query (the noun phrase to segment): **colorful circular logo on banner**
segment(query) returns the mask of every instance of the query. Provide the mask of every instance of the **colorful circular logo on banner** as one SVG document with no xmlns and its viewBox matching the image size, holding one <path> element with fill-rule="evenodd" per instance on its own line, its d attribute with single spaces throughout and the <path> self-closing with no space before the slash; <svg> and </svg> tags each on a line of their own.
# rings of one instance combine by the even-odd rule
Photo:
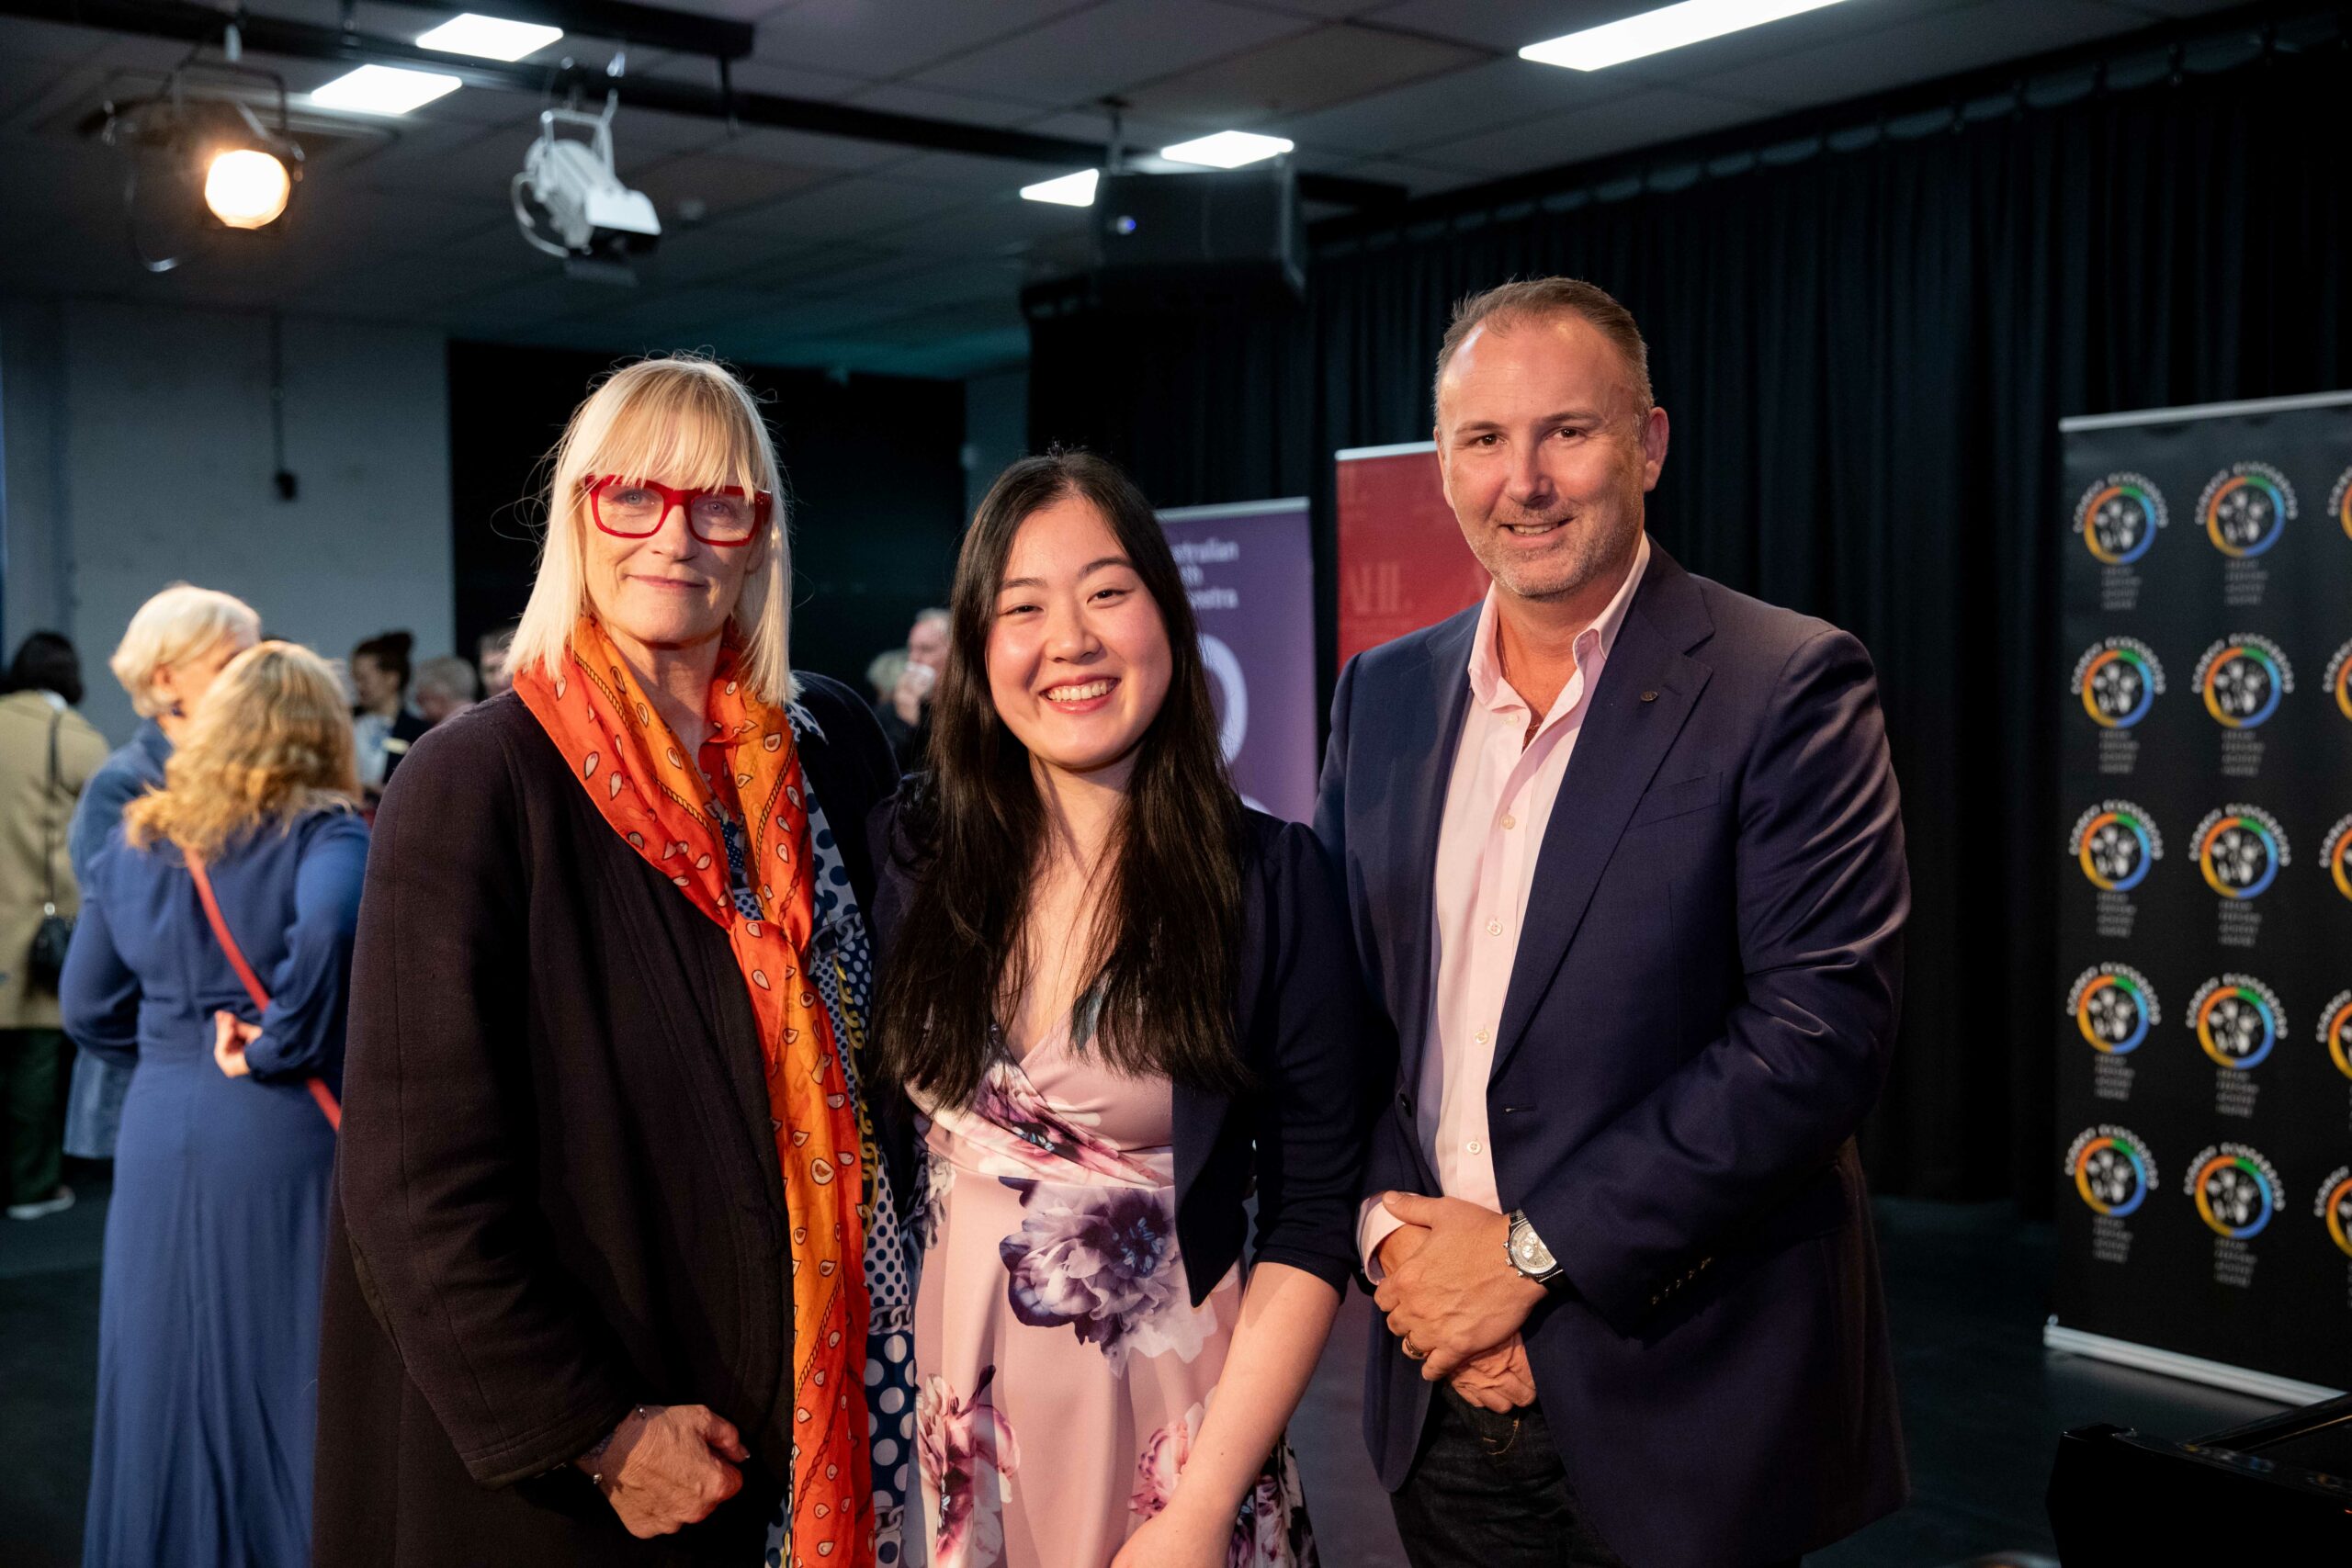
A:
<svg viewBox="0 0 2352 1568">
<path fill-rule="evenodd" d="M 2123 1055 L 2136 1050 L 2161 1019 L 2154 989 L 2141 973 L 2121 964 L 2102 964 L 2080 976 L 2070 992 L 2067 1007 L 2084 1041 L 2103 1054 Z"/>
<path fill-rule="evenodd" d="M 2261 556 L 2275 545 L 2298 511 L 2294 491 L 2282 473 L 2267 464 L 2244 461 L 2213 477 L 2199 500 L 2199 514 L 2209 539 L 2224 555 L 2237 559 Z"/>
<path fill-rule="evenodd" d="M 2139 885 L 2163 853 L 2162 839 L 2145 810 L 2132 802 L 2110 800 L 2085 813 L 2075 825 L 2070 840 L 2070 853 L 2092 885 L 2103 891 L 2129 892 Z"/>
<path fill-rule="evenodd" d="M 2188 1021 L 2204 1053 L 2218 1065 L 2234 1071 L 2250 1070 L 2269 1057 L 2285 1028 L 2284 1012 L 2274 992 L 2251 976 L 2231 974 L 2208 982 L 2191 999 Z"/>
<path fill-rule="evenodd" d="M 2290 849 L 2282 828 L 2269 813 L 2248 805 L 2232 804 L 2202 819 L 2196 831 L 2198 863 L 2208 886 L 2225 898 L 2241 901 L 2253 899 L 2267 890 L 2289 862 Z"/>
<path fill-rule="evenodd" d="M 2139 1210 L 2156 1180 L 2155 1167 L 2144 1143 L 2127 1129 L 2103 1124 L 2079 1134 L 2067 1153 L 2067 1169 L 2079 1197 L 2097 1214 L 2120 1219 Z"/>
<path fill-rule="evenodd" d="M 2206 649 L 2196 669 L 2195 680 L 2209 716 L 2228 728 L 2249 729 L 2261 726 L 2278 711 L 2281 699 L 2294 689 L 2293 671 L 2283 651 L 2270 639 L 2256 636 L 2242 636 L 2215 643 Z"/>
<path fill-rule="evenodd" d="M 2336 890 L 2347 899 L 2352 899 L 2352 815 L 2347 815 L 2332 826 L 2323 850 L 2323 863 Z"/>
<path fill-rule="evenodd" d="M 2337 522 L 2348 538 L 2352 538 L 2352 468 L 2348 468 L 2337 479 L 2332 490 L 2328 504 L 2330 513 Z"/>
<path fill-rule="evenodd" d="M 2326 1227 L 2330 1238 L 2339 1249 L 2352 1257 L 2352 1168 L 2339 1168 L 2328 1176 L 2321 1186 L 2315 1210 Z"/>
<path fill-rule="evenodd" d="M 2352 990 L 2346 990 L 2331 998 L 2321 1013 L 2319 1037 L 2335 1068 L 2347 1078 L 2352 1078 Z"/>
<path fill-rule="evenodd" d="M 2328 667 L 2326 678 L 2327 685 L 2338 710 L 2348 720 L 2352 720 L 2352 642 L 2348 642 L 2336 650 Z"/>
<path fill-rule="evenodd" d="M 2154 482 L 2136 473 L 2121 472 L 2109 475 L 2088 489 L 2078 502 L 2074 525 L 2095 558 L 2109 566 L 2131 565 L 2144 556 L 2167 520 L 2165 503 Z"/>
<path fill-rule="evenodd" d="M 2072 684 L 2086 712 L 2096 724 L 2108 728 L 2128 728 L 2137 725 L 2152 709 L 2154 699 L 2165 690 L 2165 671 L 2153 650 L 2137 639 L 2112 637 L 2086 650 L 2075 666 Z"/>
<path fill-rule="evenodd" d="M 2262 1232 L 2276 1213 L 2279 1179 L 2274 1168 L 2257 1152 L 2245 1145 L 2225 1144 L 2202 1151 L 2192 1164 L 2188 1187 L 2201 1219 L 2217 1234 L 2233 1240 L 2246 1240 Z"/>
</svg>

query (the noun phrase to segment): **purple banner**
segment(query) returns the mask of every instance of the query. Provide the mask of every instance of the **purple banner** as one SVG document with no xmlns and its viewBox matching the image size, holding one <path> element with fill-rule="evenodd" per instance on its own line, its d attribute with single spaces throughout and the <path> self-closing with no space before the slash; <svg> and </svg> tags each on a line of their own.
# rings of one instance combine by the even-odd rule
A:
<svg viewBox="0 0 2352 1568">
<path fill-rule="evenodd" d="M 1248 803 L 1277 817 L 1306 822 L 1313 814 L 1317 778 L 1312 567 L 1307 501 L 1295 499 L 1167 510 L 1159 516 L 1180 566 L 1200 626 L 1202 648 L 1232 776 Z"/>
</svg>

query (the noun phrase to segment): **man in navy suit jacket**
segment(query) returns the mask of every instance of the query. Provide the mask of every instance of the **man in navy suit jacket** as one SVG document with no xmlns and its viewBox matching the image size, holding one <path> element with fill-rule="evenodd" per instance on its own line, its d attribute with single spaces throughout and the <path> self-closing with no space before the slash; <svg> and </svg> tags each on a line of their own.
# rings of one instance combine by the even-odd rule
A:
<svg viewBox="0 0 2352 1568">
<path fill-rule="evenodd" d="M 1644 344 L 1629 313 L 1592 285 L 1555 278 L 1508 285 L 1463 303 L 1439 358 L 1436 440 L 1449 504 L 1493 582 L 1483 604 L 1353 660 L 1340 680 L 1316 825 L 1345 878 L 1359 959 L 1399 1039 L 1397 1091 L 1374 1133 L 1359 1242 L 1389 1332 L 1376 1334 L 1367 1379 L 1366 1436 L 1416 1568 L 1629 1563 L 1640 1568 L 1756 1568 L 1793 1560 L 1901 1506 L 1907 1489 L 1875 1250 L 1853 1135 L 1883 1088 L 1899 1009 L 1900 939 L 1909 903 L 1898 806 L 1869 657 L 1850 635 L 1688 574 L 1644 535 L 1644 501 L 1664 465 L 1668 418 L 1651 400 Z"/>
</svg>

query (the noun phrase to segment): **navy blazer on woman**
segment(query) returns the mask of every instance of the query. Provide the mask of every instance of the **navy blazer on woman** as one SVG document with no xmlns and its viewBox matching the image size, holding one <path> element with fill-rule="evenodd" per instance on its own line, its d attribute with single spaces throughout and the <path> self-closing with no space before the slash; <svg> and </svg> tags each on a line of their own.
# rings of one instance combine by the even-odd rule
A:
<svg viewBox="0 0 2352 1568">
<path fill-rule="evenodd" d="M 1338 895 L 1316 838 L 1306 827 L 1249 811 L 1243 890 L 1243 930 L 1237 964 L 1237 1038 L 1256 1088 L 1241 1100 L 1179 1083 L 1172 1089 L 1178 1239 L 1194 1304 L 1201 1303 L 1241 1255 L 1249 1229 L 1244 1201 L 1255 1190 L 1258 1224 L 1254 1258 L 1297 1267 L 1343 1290 L 1355 1267 L 1352 1233 L 1361 1187 L 1369 1099 L 1383 1089 L 1391 1066 L 1386 1033 L 1364 998 Z M 911 784 L 876 812 L 867 836 L 881 855 L 872 924 L 879 964 L 885 966 L 922 872 L 895 816 Z"/>
<path fill-rule="evenodd" d="M 1566 1270 L 1524 1332 L 1539 1398 L 1575 1490 L 1604 1540 L 1640 1568 L 1727 1568 L 1794 1557 L 1900 1506 L 1906 1485 L 1872 1233 L 1852 1136 L 1883 1084 L 1896 1021 L 1907 880 L 1898 806 L 1869 657 L 1850 635 L 1690 575 L 1653 544 L 1652 557 L 1597 686 L 1545 832 L 1499 1026 L 1487 1096 L 1496 1179 L 1505 1210 L 1523 1209 Z M 1361 655 L 1340 676 L 1317 828 L 1343 874 L 1360 958 L 1399 1036 L 1400 1074 L 1374 1134 L 1366 1190 L 1438 1191 L 1413 1116 L 1434 985 L 1433 882 L 1441 819 L 1466 706 L 1476 609 Z M 1385 1332 L 1374 1336 L 1365 1433 L 1385 1484 L 1404 1484 L 1425 1419 L 1430 1387 Z"/>
</svg>

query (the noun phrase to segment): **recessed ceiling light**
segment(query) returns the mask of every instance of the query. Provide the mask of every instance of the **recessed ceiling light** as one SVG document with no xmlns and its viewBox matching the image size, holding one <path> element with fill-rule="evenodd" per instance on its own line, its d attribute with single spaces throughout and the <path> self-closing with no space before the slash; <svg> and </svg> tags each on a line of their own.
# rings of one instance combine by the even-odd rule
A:
<svg viewBox="0 0 2352 1568">
<path fill-rule="evenodd" d="M 458 16 L 418 37 L 419 47 L 503 62 L 515 62 L 564 37 L 563 30 L 556 27 L 527 23 L 469 12 Z"/>
<path fill-rule="evenodd" d="M 1518 52 L 1532 62 L 1586 71 L 1593 71 L 1838 4 L 1840 0 L 1684 0 L 1657 9 L 1524 47 Z"/>
<path fill-rule="evenodd" d="M 316 89 L 309 97 L 313 105 L 325 108 L 379 114 L 403 114 L 458 89 L 462 84 L 459 76 L 371 64 L 360 67 Z"/>
<path fill-rule="evenodd" d="M 1160 156 L 1171 161 L 1224 169 L 1239 167 L 1293 151 L 1294 143 L 1289 140 L 1237 130 L 1227 130 L 1163 148 Z"/>
<path fill-rule="evenodd" d="M 1088 169 L 1021 187 L 1020 196 L 1026 200 L 1081 208 L 1091 206 L 1094 203 L 1100 171 Z"/>
</svg>

